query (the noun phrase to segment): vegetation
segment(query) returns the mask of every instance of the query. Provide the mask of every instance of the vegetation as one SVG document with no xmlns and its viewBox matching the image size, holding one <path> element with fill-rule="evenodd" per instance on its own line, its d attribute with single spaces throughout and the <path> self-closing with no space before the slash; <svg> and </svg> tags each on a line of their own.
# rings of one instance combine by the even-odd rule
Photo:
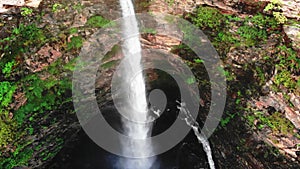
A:
<svg viewBox="0 0 300 169">
<path fill-rule="evenodd" d="M 70 39 L 72 40 L 67 44 L 67 49 L 69 50 L 74 49 L 78 49 L 82 47 L 83 42 L 83 38 L 80 36 L 74 36 Z"/>
<path fill-rule="evenodd" d="M 191 14 L 189 17 L 192 22 L 203 30 L 212 42 L 225 61 L 226 55 L 231 48 L 247 47 L 259 47 L 265 43 L 271 34 L 279 34 L 281 29 L 281 25 L 287 21 L 280 13 L 279 17 L 275 12 L 281 10 L 279 1 L 273 1 L 266 7 L 265 11 L 271 10 L 275 10 L 274 17 L 271 17 L 258 13 L 250 17 L 240 18 L 233 15 L 223 14 L 211 7 L 200 7 L 196 10 L 196 14 Z M 220 122 L 220 127 L 226 127 L 232 119 L 241 117 L 241 115 L 248 121 L 251 126 L 256 126 L 258 130 L 268 126 L 276 133 L 284 133 L 282 134 L 293 133 L 294 128 L 290 121 L 285 118 L 280 112 L 276 112 L 271 115 L 268 115 L 264 112 L 250 112 L 248 110 L 245 98 L 250 97 L 258 90 L 257 85 L 263 85 L 267 82 L 266 71 L 263 67 L 251 65 L 251 62 L 244 65 L 241 65 L 243 71 L 252 72 L 257 79 L 258 83 L 255 85 L 249 86 L 238 81 L 239 78 L 232 67 L 226 67 L 220 70 L 226 77 L 226 78 L 229 83 L 228 89 L 229 93 L 234 95 L 233 103 L 227 103 L 236 108 L 226 112 Z M 277 46 L 274 56 L 267 56 L 263 58 L 262 64 L 269 65 L 268 70 L 273 65 L 276 70 L 276 74 L 274 76 L 272 90 L 276 91 L 280 91 L 284 88 L 292 92 L 299 91 L 300 87 L 299 86 L 300 82 L 294 77 L 299 74 L 300 66 L 300 59 L 292 48 L 282 44 Z M 238 25 L 236 31 L 232 31 L 232 26 Z M 248 112 L 247 114 L 240 114 L 240 112 Z M 196 62 L 202 63 L 201 59 Z"/>
<path fill-rule="evenodd" d="M 32 9 L 26 7 L 22 7 L 24 8 L 21 8 L 21 15 L 24 16 L 28 16 L 32 15 L 33 11 Z"/>
<path fill-rule="evenodd" d="M 32 142 L 34 141 L 27 135 L 35 135 L 46 128 L 40 125 L 41 119 L 54 123 L 56 118 L 49 117 L 49 112 L 61 109 L 61 106 L 71 101 L 70 97 L 67 93 L 71 90 L 70 76 L 62 76 L 73 68 L 74 61 L 70 61 L 68 64 L 64 64 L 62 60 L 58 59 L 37 73 L 34 73 L 24 69 L 25 61 L 29 59 L 30 55 L 35 52 L 47 43 L 52 43 L 53 40 L 57 41 L 56 37 L 47 39 L 46 34 L 51 36 L 47 30 L 39 28 L 37 21 L 27 24 L 21 23 L 8 30 L 7 36 L 0 40 L 0 51 L 1 55 L 0 60 L 0 80 L 0 136 L 0 169 L 11 169 L 17 166 L 26 166 L 34 153 Z M 76 50 L 82 46 L 83 38 L 80 36 L 73 36 L 67 46 L 69 50 Z M 57 137 L 56 150 L 49 152 L 42 157 L 44 159 L 52 158 L 61 148 L 63 143 L 62 138 Z M 26 19 L 33 14 L 33 10 L 29 8 L 21 8 L 21 15 Z M 52 140 L 48 140 L 47 143 L 38 143 L 41 144 L 50 144 Z M 60 6 L 55 5 L 53 9 L 57 10 Z"/>
<path fill-rule="evenodd" d="M 282 9 L 282 4 L 281 0 L 271 0 L 271 2 L 265 7 L 264 11 L 269 12 L 267 11 L 271 11 L 276 20 L 279 24 L 285 24 L 283 23 L 287 22 L 287 18 L 284 16 L 282 12 L 280 12 Z"/>
<path fill-rule="evenodd" d="M 0 82 L 0 128 L 1 128 L 0 133 L 0 150 L 5 149 L 9 143 L 13 141 L 16 137 L 15 131 L 16 129 L 16 123 L 12 120 L 11 113 L 8 107 L 10 106 L 8 105 L 12 102 L 13 96 L 13 95 L 16 89 L 16 85 L 13 84 L 7 81 L 2 81 L 4 82 Z"/>
<path fill-rule="evenodd" d="M 257 46 L 261 41 L 265 41 L 270 34 L 275 32 L 278 25 L 275 19 L 261 14 L 257 14 L 252 17 L 247 17 L 244 19 L 231 15 L 225 15 L 220 13 L 220 11 L 210 7 L 199 7 L 195 15 L 190 15 L 191 21 L 202 29 L 212 38 L 212 42 L 219 51 L 223 51 L 227 52 L 231 46 L 239 47 L 237 46 L 244 46 L 248 47 L 253 46 Z M 232 32 L 228 31 L 232 28 L 234 22 L 239 25 L 237 32 Z M 275 30 L 273 31 L 267 31 L 269 30 Z"/>
<path fill-rule="evenodd" d="M 283 114 L 279 112 L 276 112 L 271 115 L 266 115 L 266 113 L 264 112 L 256 111 L 258 112 L 254 112 L 253 115 L 251 115 L 247 116 L 247 119 L 253 127 L 256 127 L 260 130 L 266 127 L 270 127 L 274 133 L 279 133 L 284 134 L 293 133 L 294 128 L 295 128 L 291 122 L 283 116 Z M 256 122 L 254 121 L 257 120 Z"/>
<path fill-rule="evenodd" d="M 84 41 L 90 35 L 84 34 L 85 30 L 94 30 L 105 27 L 110 21 L 99 15 L 89 17 L 85 25 L 80 27 L 66 28 L 62 26 L 57 28 L 61 32 L 51 32 L 49 25 L 43 26 L 38 21 L 30 22 L 45 15 L 41 13 L 37 18 L 31 18 L 39 12 L 23 6 L 20 10 L 20 20 L 9 29 L 0 41 L 0 80 L 0 155 L 0 169 L 11 169 L 17 166 L 27 165 L 32 157 L 39 157 L 42 161 L 46 161 L 54 157 L 61 149 L 65 141 L 63 136 L 49 135 L 38 143 L 34 142 L 33 137 L 44 133 L 40 133 L 57 123 L 59 117 L 51 117 L 52 112 L 66 113 L 65 109 L 72 109 L 70 96 L 71 88 L 71 73 L 74 69 L 75 59 Z M 280 92 L 284 91 L 289 92 L 300 93 L 300 62 L 299 53 L 291 48 L 289 44 L 280 36 L 283 24 L 287 22 L 281 11 L 281 3 L 277 0 L 273 0 L 265 7 L 264 11 L 273 14 L 268 16 L 258 13 L 242 18 L 233 14 L 224 14 L 215 8 L 201 6 L 192 14 L 188 15 L 187 19 L 204 31 L 218 51 L 224 62 L 231 60 L 226 55 L 236 49 L 248 50 L 264 48 L 271 35 L 277 35 L 278 42 L 272 52 L 264 54 L 258 61 L 228 64 L 218 70 L 225 76 L 228 84 L 228 98 L 224 115 L 220 122 L 220 129 L 225 128 L 236 119 L 242 119 L 249 123 L 252 128 L 259 131 L 267 128 L 278 134 L 292 134 L 295 128 L 291 122 L 283 116 L 282 112 L 276 111 L 272 113 L 261 110 L 250 109 L 247 101 L 251 98 L 255 98 L 262 93 L 262 87 L 267 81 L 272 80 L 271 90 Z M 171 51 L 186 59 L 186 63 L 194 69 L 196 77 L 185 77 L 185 83 L 203 85 L 205 90 L 209 91 L 210 82 L 205 79 L 196 78 L 205 73 L 204 66 L 205 61 L 196 57 L 192 50 L 184 44 L 180 44 Z M 37 57 L 40 49 L 45 46 L 50 46 L 64 58 L 57 57 L 55 61 L 47 61 L 53 59 L 48 57 L 42 58 L 47 64 L 40 70 L 36 72 L 27 69 L 28 63 Z M 56 15 L 69 9 L 79 13 L 84 9 L 80 3 L 69 6 L 58 3 L 49 5 L 49 11 Z M 101 68 L 108 69 L 117 64 L 119 60 L 110 60 L 121 47 L 117 45 L 105 57 Z M 141 32 L 155 35 L 157 30 L 146 28 Z M 274 77 L 267 76 L 266 69 L 274 69 Z M 54 142 L 56 146 L 51 149 L 45 149 L 49 144 Z M 175 4 L 175 0 L 165 0 L 170 6 Z M 174 18 L 170 17 L 165 19 L 172 23 Z M 151 2 L 144 2 L 143 6 L 148 6 Z M 183 27 L 184 31 L 191 31 L 190 29 Z M 191 39 L 196 37 L 187 37 Z"/>
<path fill-rule="evenodd" d="M 87 23 L 87 26 L 98 28 L 100 28 L 104 26 L 110 22 L 109 20 L 105 19 L 101 16 L 100 16 L 94 15 L 96 16 L 93 16 L 88 19 L 86 25 Z"/>
</svg>

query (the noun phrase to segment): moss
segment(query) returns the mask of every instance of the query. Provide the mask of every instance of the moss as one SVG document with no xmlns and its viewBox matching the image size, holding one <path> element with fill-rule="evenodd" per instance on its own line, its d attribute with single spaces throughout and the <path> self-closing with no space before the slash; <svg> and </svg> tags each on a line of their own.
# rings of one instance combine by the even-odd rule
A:
<svg viewBox="0 0 300 169">
<path fill-rule="evenodd" d="M 224 54 L 228 52 L 231 46 L 244 46 L 248 47 L 252 46 L 256 46 L 266 41 L 269 34 L 274 33 L 274 31 L 278 25 L 275 19 L 261 14 L 254 15 L 253 17 L 240 18 L 236 16 L 232 15 L 226 15 L 221 13 L 216 9 L 209 7 L 202 7 L 200 6 L 197 10 L 195 15 L 190 15 L 191 21 L 197 26 L 204 30 L 204 31 L 209 37 L 213 44 L 216 48 L 220 55 Z M 235 26 L 239 26 L 236 32 L 230 29 Z"/>
<path fill-rule="evenodd" d="M 283 118 L 283 114 L 279 112 L 276 112 L 272 114 L 269 119 L 271 125 L 271 129 L 272 128 L 274 132 L 286 134 L 291 133 L 293 133 L 294 126 L 289 120 L 284 117 Z"/>
<path fill-rule="evenodd" d="M 261 29 L 257 28 L 259 27 L 248 26 L 250 25 L 245 25 L 240 27 L 239 27 L 237 32 L 241 38 L 241 40 L 245 46 L 254 46 L 261 42 L 262 39 L 263 41 L 267 38 L 267 34 L 265 30 Z"/>
<path fill-rule="evenodd" d="M 82 47 L 83 43 L 83 38 L 80 36 L 74 36 L 70 39 L 72 40 L 67 44 L 67 50 L 76 49 L 78 49 Z"/>
<path fill-rule="evenodd" d="M 285 118 L 283 114 L 279 112 L 276 112 L 271 115 L 267 115 L 263 112 L 257 111 L 259 112 L 254 112 L 253 115 L 250 115 L 246 116 L 246 118 L 250 125 L 255 127 L 259 129 L 264 129 L 262 128 L 267 127 L 271 128 L 274 133 L 283 134 L 294 133 L 293 130 L 294 130 L 294 126 L 289 120 Z M 258 120 L 258 122 L 255 126 L 254 121 Z"/>
<path fill-rule="evenodd" d="M 90 17 L 87 21 L 86 25 L 90 27 L 93 27 L 100 28 L 104 26 L 109 23 L 109 20 L 106 19 L 101 16 L 94 16 Z"/>
<path fill-rule="evenodd" d="M 108 62 L 101 65 L 102 68 L 107 69 L 113 67 L 115 64 L 116 66 L 119 61 L 118 60 L 114 60 L 109 62 Z"/>
<path fill-rule="evenodd" d="M 114 45 L 111 50 L 112 51 L 110 51 L 103 57 L 102 61 L 104 62 L 115 56 L 117 53 L 118 52 L 120 51 L 121 47 L 118 45 Z"/>
<path fill-rule="evenodd" d="M 24 166 L 28 165 L 28 160 L 32 157 L 33 151 L 32 149 L 27 148 L 25 149 L 24 150 L 22 146 L 17 148 L 11 157 L 5 158 L 0 158 L 0 169 L 11 169 L 17 166 Z"/>
<path fill-rule="evenodd" d="M 199 7 L 196 12 L 197 13 L 195 17 L 194 15 L 192 18 L 193 23 L 197 26 L 204 29 L 208 28 L 217 31 L 221 29 L 221 25 L 223 25 L 226 19 L 224 15 L 223 15 L 216 9 L 209 7 Z"/>
<path fill-rule="evenodd" d="M 279 88 L 281 84 L 282 85 L 288 89 L 295 89 L 297 85 L 296 81 L 293 78 L 292 80 L 292 76 L 290 72 L 286 70 L 283 70 L 279 72 L 275 75 L 274 80 L 275 86 L 276 84 Z"/>
<path fill-rule="evenodd" d="M 42 29 L 38 28 L 35 24 L 30 24 L 26 25 L 22 24 L 20 24 L 15 28 L 10 31 L 10 36 L 7 37 L 0 40 L 0 53 L 3 53 L 0 64 L 0 69 L 2 69 L 2 71 L 7 68 L 7 64 L 13 62 L 18 56 L 19 58 L 26 52 L 27 52 L 33 47 L 37 48 L 43 45 L 46 41 L 47 40 L 45 35 Z"/>
<path fill-rule="evenodd" d="M 9 116 L 9 112 L 8 111 L 0 110 L 0 116 L 1 114 L 0 121 L 0 148 L 1 150 L 6 149 L 6 147 L 10 144 L 16 139 L 17 135 L 17 123 L 12 120 Z"/>
</svg>

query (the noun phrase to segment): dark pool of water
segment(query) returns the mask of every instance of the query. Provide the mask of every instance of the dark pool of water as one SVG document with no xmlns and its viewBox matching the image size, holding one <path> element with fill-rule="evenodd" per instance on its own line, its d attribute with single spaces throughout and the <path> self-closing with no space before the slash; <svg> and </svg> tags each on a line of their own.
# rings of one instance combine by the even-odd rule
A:
<svg viewBox="0 0 300 169">
<path fill-rule="evenodd" d="M 54 158 L 51 165 L 46 169 L 119 169 L 129 169 L 125 167 L 117 167 L 118 161 L 124 157 L 122 157 L 112 154 L 106 151 L 93 142 L 82 130 L 77 136 L 77 141 L 71 145 L 66 145 L 64 149 Z M 150 169 L 191 169 L 208 168 L 208 166 L 205 153 L 193 133 L 191 131 L 182 142 L 168 151 L 162 154 L 157 156 L 152 168 Z M 150 89 L 148 89 L 148 93 L 153 89 L 160 89 L 164 91 L 168 100 L 166 109 L 162 115 L 157 119 L 153 125 L 153 135 L 157 135 L 163 132 L 172 125 L 178 116 L 178 112 L 176 100 L 180 100 L 179 88 L 173 78 L 166 74 L 158 73 L 165 78 L 161 81 L 150 84 Z M 108 105 L 101 110 L 101 111 L 107 122 L 115 129 L 120 132 L 122 132 L 121 116 L 113 105 Z M 129 168 L 132 169 L 140 169 L 138 168 Z"/>
<path fill-rule="evenodd" d="M 79 143 L 74 149 L 70 158 L 62 164 L 57 164 L 57 166 L 51 168 L 74 169 L 121 169 L 117 167 L 118 162 L 122 157 L 112 154 L 106 151 L 101 148 L 90 139 L 89 138 L 89 137 L 82 133 L 81 139 Z M 177 160 L 174 160 L 178 157 L 177 156 L 175 148 L 174 150 L 170 150 L 170 151 L 157 157 L 152 168 L 150 169 L 173 169 L 177 168 Z M 136 168 L 131 168 L 134 169 Z"/>
</svg>

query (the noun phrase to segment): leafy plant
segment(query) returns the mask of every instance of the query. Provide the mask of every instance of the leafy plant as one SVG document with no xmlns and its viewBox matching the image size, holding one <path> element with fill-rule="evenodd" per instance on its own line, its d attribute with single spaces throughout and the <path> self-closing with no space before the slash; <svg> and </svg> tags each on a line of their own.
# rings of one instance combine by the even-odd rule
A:
<svg viewBox="0 0 300 169">
<path fill-rule="evenodd" d="M 2 149 L 4 148 L 15 139 L 16 135 L 16 125 L 12 120 L 12 119 L 9 114 L 10 114 L 9 110 L 7 110 L 7 109 L 9 105 L 12 101 L 13 95 L 16 89 L 16 85 L 11 84 L 10 82 L 4 81 L 2 82 L 0 82 L 0 130 L 0 149 Z"/>
<path fill-rule="evenodd" d="M 104 26 L 110 22 L 110 21 L 106 19 L 101 16 L 96 16 L 98 15 L 94 16 L 93 16 L 88 19 L 86 25 L 87 23 L 87 26 L 93 27 L 100 28 Z"/>
<path fill-rule="evenodd" d="M 3 69 L 2 68 L 2 73 L 6 76 L 4 77 L 9 77 L 12 71 L 14 64 L 15 66 L 15 61 L 13 60 L 11 61 L 6 63 Z"/>
<path fill-rule="evenodd" d="M 32 14 L 33 12 L 33 10 L 31 8 L 23 7 L 21 9 L 21 15 L 24 16 L 28 16 Z"/>
<path fill-rule="evenodd" d="M 14 152 L 12 156 L 8 158 L 0 159 L 0 167 L 4 167 L 0 169 L 11 169 L 15 167 L 25 165 L 25 167 L 28 163 L 28 160 L 32 157 L 33 151 L 34 150 L 27 148 L 25 150 L 23 146 L 19 146 Z"/>
<path fill-rule="evenodd" d="M 218 31 L 221 29 L 221 25 L 224 24 L 225 18 L 218 10 L 210 7 L 199 7 L 197 10 L 196 14 L 197 15 L 192 17 L 192 21 L 193 21 L 195 25 L 205 29 L 206 28 L 212 29 Z"/>
<path fill-rule="evenodd" d="M 291 74 L 290 72 L 286 70 L 281 70 L 283 71 L 277 72 L 279 73 L 275 75 L 274 82 L 277 86 L 280 86 L 281 84 L 287 88 L 290 89 L 294 89 L 296 87 L 297 83 L 291 78 Z"/>
<path fill-rule="evenodd" d="M 192 84 L 196 83 L 196 79 L 194 77 L 190 77 L 186 79 L 186 83 L 188 84 Z"/>
<path fill-rule="evenodd" d="M 246 46 L 254 46 L 260 42 L 261 40 L 265 40 L 267 37 L 267 32 L 263 29 L 261 29 L 257 27 L 246 25 L 239 27 L 237 32 Z"/>
<path fill-rule="evenodd" d="M 294 90 L 298 88 L 298 84 L 299 82 L 294 78 L 293 77 L 294 75 L 299 73 L 300 67 L 300 58 L 297 57 L 297 53 L 292 49 L 285 46 L 280 46 L 276 49 L 278 50 L 278 54 L 276 58 L 274 58 L 275 65 L 277 70 L 277 73 L 274 78 L 274 83 L 278 88 L 282 85 L 288 89 L 290 90 Z"/>
<path fill-rule="evenodd" d="M 294 126 L 293 125 L 289 120 L 284 117 L 282 113 L 278 112 L 276 112 L 271 115 L 267 115 L 263 112 L 259 111 L 253 113 L 253 115 L 247 116 L 247 118 L 250 124 L 254 126 L 254 121 L 257 120 L 258 120 L 257 128 L 260 129 L 267 127 L 271 128 L 275 133 L 283 133 L 281 134 L 293 133 Z"/>
<path fill-rule="evenodd" d="M 235 114 L 231 114 L 227 112 L 226 113 L 226 117 L 221 119 L 220 124 L 223 128 L 224 127 L 237 115 Z"/>
<path fill-rule="evenodd" d="M 143 33 L 156 34 L 157 32 L 155 29 L 151 28 L 144 28 L 142 31 Z"/>
<path fill-rule="evenodd" d="M 81 47 L 83 43 L 83 38 L 80 36 L 73 36 L 71 39 L 71 43 L 70 41 L 67 45 L 67 49 L 69 50 L 73 49 L 77 49 L 81 48 Z"/>
<path fill-rule="evenodd" d="M 264 11 L 272 11 L 272 13 L 279 25 L 280 24 L 284 24 L 287 20 L 287 19 L 283 14 L 282 12 L 278 12 L 282 10 L 282 2 L 279 0 L 271 0 L 271 2 L 265 7 Z"/>
<path fill-rule="evenodd" d="M 4 58 L 9 61 L 10 61 L 20 54 L 28 51 L 30 47 L 34 46 L 37 47 L 41 46 L 46 41 L 46 37 L 41 29 L 39 28 L 34 24 L 24 25 L 25 24 L 20 24 L 20 25 L 12 30 L 10 36 L 0 40 L 0 47 L 2 54 L 3 52 L 5 56 L 8 56 Z M 8 63 L 6 62 L 2 60 L 4 63 Z M 2 69 L 4 68 L 0 65 Z"/>
<path fill-rule="evenodd" d="M 73 34 L 78 33 L 78 28 L 77 28 L 73 27 L 75 28 L 70 28 L 69 31 L 70 34 Z"/>
<path fill-rule="evenodd" d="M 52 5 L 52 12 L 54 12 L 54 13 L 58 11 L 58 10 L 62 8 L 62 4 L 56 3 Z"/>
<path fill-rule="evenodd" d="M 163 0 L 170 6 L 174 5 L 175 1 L 176 0 Z"/>
<path fill-rule="evenodd" d="M 16 86 L 7 81 L 2 81 L 4 82 L 0 82 L 0 103 L 1 101 L 0 107 L 0 111 L 3 108 L 7 107 L 12 101 L 13 94 L 16 89 Z"/>
<path fill-rule="evenodd" d="M 195 61 L 193 62 L 198 63 L 203 63 L 205 62 L 201 59 L 198 58 L 193 60 Z"/>
</svg>

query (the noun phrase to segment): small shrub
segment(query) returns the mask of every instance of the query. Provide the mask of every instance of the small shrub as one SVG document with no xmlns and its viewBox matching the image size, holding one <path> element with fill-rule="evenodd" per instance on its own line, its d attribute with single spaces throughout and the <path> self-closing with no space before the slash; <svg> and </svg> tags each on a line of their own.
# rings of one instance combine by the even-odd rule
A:
<svg viewBox="0 0 300 169">
<path fill-rule="evenodd" d="M 221 27 L 224 23 L 226 18 L 216 9 L 209 7 L 200 7 L 197 9 L 196 16 L 192 17 L 192 20 L 195 25 L 200 27 L 201 28 L 207 28 L 218 31 L 219 29 L 220 31 Z"/>
<path fill-rule="evenodd" d="M 15 66 L 15 61 L 13 60 L 9 62 L 8 62 L 5 64 L 3 69 L 2 70 L 3 75 L 4 74 L 6 78 L 9 77 L 12 71 L 14 64 Z"/>
<path fill-rule="evenodd" d="M 21 9 L 21 15 L 24 16 L 30 16 L 33 12 L 33 10 L 29 8 L 25 7 L 24 7 L 22 8 Z"/>
<path fill-rule="evenodd" d="M 9 82 L 5 81 L 4 82 L 0 82 L 0 150 L 3 149 L 10 143 L 15 139 L 16 135 L 16 124 L 9 115 L 9 111 L 7 110 L 9 105 L 12 101 L 13 95 L 17 87 Z"/>
<path fill-rule="evenodd" d="M 71 39 L 71 43 L 70 41 L 67 45 L 67 49 L 69 50 L 74 49 L 78 49 L 82 47 L 83 42 L 83 38 L 80 36 L 73 36 Z"/>
<path fill-rule="evenodd" d="M 86 26 L 100 28 L 104 26 L 109 23 L 109 20 L 106 19 L 101 16 L 93 16 L 88 19 L 86 24 L 88 25 Z"/>
<path fill-rule="evenodd" d="M 264 11 L 269 12 L 267 11 L 272 11 L 272 13 L 279 25 L 280 24 L 285 24 L 283 23 L 287 22 L 287 18 L 284 16 L 282 12 L 278 12 L 282 10 L 282 4 L 281 0 L 271 0 L 271 2 L 265 7 Z"/>
<path fill-rule="evenodd" d="M 62 8 L 62 4 L 56 3 L 52 5 L 52 12 L 54 12 L 54 13 L 58 11 L 58 10 Z"/>
<path fill-rule="evenodd" d="M 10 83 L 11 82 L 4 81 L 2 82 L 0 82 L 0 110 L 3 108 L 7 107 L 12 101 L 13 94 L 16 89 L 16 86 Z"/>
</svg>

